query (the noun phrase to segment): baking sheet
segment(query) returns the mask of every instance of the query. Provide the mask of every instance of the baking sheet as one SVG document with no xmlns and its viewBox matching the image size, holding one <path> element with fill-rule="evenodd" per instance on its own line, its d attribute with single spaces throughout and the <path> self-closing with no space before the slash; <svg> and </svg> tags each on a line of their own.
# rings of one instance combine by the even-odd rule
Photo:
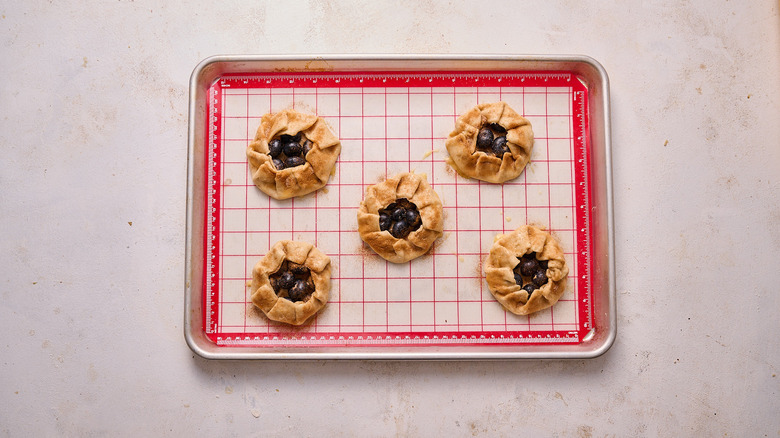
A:
<svg viewBox="0 0 780 438">
<path fill-rule="evenodd" d="M 368 347 L 393 353 L 400 347 L 419 348 L 463 346 L 476 351 L 487 346 L 537 346 L 541 351 L 553 344 L 579 344 L 593 334 L 591 216 L 592 208 L 588 88 L 573 71 L 347 71 L 307 72 L 267 71 L 222 74 L 208 87 L 204 191 L 203 332 L 217 347 L 274 351 L 303 349 Z M 245 154 L 263 114 L 289 108 L 322 116 L 343 143 L 335 174 L 324 189 L 303 197 L 277 202 L 252 185 Z M 405 170 L 425 174 L 444 205 L 444 234 L 427 255 L 400 266 L 384 261 L 362 242 L 357 231 L 356 212 L 366 187 Z M 561 242 L 569 268 L 566 291 L 555 307 L 527 316 L 517 316 L 503 310 L 487 289 L 481 265 L 495 237 L 526 223 L 545 227 Z M 479 103 L 504 100 L 533 124 L 535 142 L 530 164 L 518 179 L 499 185 L 459 177 L 444 161 L 447 155 L 444 143 L 458 116 Z M 327 306 L 306 324 L 298 328 L 270 321 L 251 303 L 248 286 L 253 266 L 278 239 L 307 240 L 331 257 L 333 268 L 331 296 Z"/>
</svg>

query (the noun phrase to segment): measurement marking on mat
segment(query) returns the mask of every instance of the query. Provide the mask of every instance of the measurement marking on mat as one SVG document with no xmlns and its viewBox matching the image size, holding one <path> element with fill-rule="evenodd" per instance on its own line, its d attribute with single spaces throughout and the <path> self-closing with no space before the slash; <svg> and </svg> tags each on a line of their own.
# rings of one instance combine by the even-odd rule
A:
<svg viewBox="0 0 780 438">
<path fill-rule="evenodd" d="M 480 80 L 495 80 L 499 82 L 506 80 L 518 80 L 522 83 L 526 81 L 563 81 L 570 82 L 572 75 L 566 72 L 554 73 L 501 73 L 489 72 L 485 73 L 467 72 L 437 73 L 406 73 L 380 72 L 375 74 L 344 74 L 340 75 L 318 74 L 277 74 L 255 75 L 240 75 L 224 77 L 220 80 L 220 85 L 229 88 L 232 82 L 246 85 L 250 82 L 262 82 L 266 84 L 271 84 L 275 81 L 290 84 L 297 82 L 306 83 L 315 83 L 319 81 L 332 82 L 339 85 L 343 81 L 356 81 L 360 84 L 367 80 L 381 81 L 384 85 L 390 82 L 399 82 L 407 85 L 411 80 L 431 82 L 435 81 L 448 80 L 452 82 L 463 81 L 472 81 L 478 86 Z"/>
<path fill-rule="evenodd" d="M 549 334 L 537 336 L 483 335 L 427 335 L 421 336 L 397 335 L 316 335 L 298 338 L 288 338 L 274 335 L 268 336 L 255 336 L 217 337 L 216 341 L 220 345 L 253 345 L 260 344 L 309 345 L 357 344 L 364 345 L 385 345 L 389 342 L 395 344 L 435 345 L 448 344 L 469 344 L 478 343 L 482 344 L 529 343 L 534 343 L 542 340 L 547 343 L 570 343 L 578 340 L 578 332 L 571 332 L 567 334 Z"/>
<path fill-rule="evenodd" d="M 206 216 L 207 226 L 206 240 L 207 262 L 206 268 L 209 275 L 205 282 L 205 295 L 207 299 L 205 307 L 205 329 L 207 332 L 213 332 L 215 324 L 212 303 L 214 303 L 214 282 L 216 281 L 214 271 L 214 261 L 215 239 L 216 231 L 214 227 L 214 217 L 216 213 L 215 198 L 216 192 L 213 188 L 216 180 L 216 145 L 218 122 L 219 118 L 217 115 L 219 111 L 217 103 L 217 90 L 212 87 L 212 104 L 209 109 L 209 118 L 212 122 L 209 125 L 209 132 L 208 153 L 212 161 L 209 163 L 207 175 L 208 179 L 208 185 L 212 190 L 206 190 L 208 213 Z"/>
<path fill-rule="evenodd" d="M 583 202 L 580 206 L 583 216 L 583 225 L 581 229 L 582 243 L 578 256 L 582 272 L 581 277 L 583 281 L 579 284 L 584 286 L 582 291 L 583 303 L 591 302 L 591 281 L 587 275 L 591 270 L 591 257 L 590 250 L 591 246 L 590 223 L 591 214 L 590 207 L 591 202 L 588 184 L 585 182 L 589 181 L 586 159 L 588 155 L 587 145 L 586 102 L 584 91 L 574 91 L 573 97 L 578 109 L 576 113 L 579 131 L 575 133 L 575 141 L 582 157 L 577 162 L 581 166 L 578 170 L 581 175 L 581 181 L 577 186 L 580 191 Z M 586 304 L 586 321 L 583 326 L 588 329 L 593 327 L 591 306 Z"/>
</svg>

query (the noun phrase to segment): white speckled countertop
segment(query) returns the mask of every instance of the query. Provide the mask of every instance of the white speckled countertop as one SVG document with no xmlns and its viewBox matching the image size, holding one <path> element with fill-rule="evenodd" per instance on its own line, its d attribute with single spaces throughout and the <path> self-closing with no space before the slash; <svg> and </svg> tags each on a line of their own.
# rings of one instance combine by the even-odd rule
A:
<svg viewBox="0 0 780 438">
<path fill-rule="evenodd" d="M 220 1 L 189 4 L 137 1 L 91 2 L 6 2 L 0 6 L 0 184 L 0 228 L 2 235 L 0 301 L 0 436 L 110 435 L 245 436 L 274 434 L 364 436 L 678 436 L 778 436 L 780 432 L 780 294 L 780 6 L 776 0 L 693 2 L 547 2 L 521 8 L 510 2 L 362 2 L 352 1 L 242 2 L 226 9 Z M 618 309 L 618 340 L 603 357 L 582 361 L 468 362 L 295 362 L 209 361 L 193 356 L 182 335 L 188 82 L 193 67 L 205 57 L 217 54 L 298 54 L 420 53 L 585 54 L 600 61 L 611 80 Z"/>
</svg>

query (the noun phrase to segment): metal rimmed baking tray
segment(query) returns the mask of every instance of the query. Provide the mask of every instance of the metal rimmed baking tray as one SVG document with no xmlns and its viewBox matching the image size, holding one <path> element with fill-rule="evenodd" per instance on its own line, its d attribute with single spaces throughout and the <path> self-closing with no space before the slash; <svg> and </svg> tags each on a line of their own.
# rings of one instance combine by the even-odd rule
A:
<svg viewBox="0 0 780 438">
<path fill-rule="evenodd" d="M 203 61 L 193 70 L 190 87 L 184 336 L 191 349 L 202 357 L 217 359 L 457 359 L 594 358 L 608 350 L 616 337 L 608 76 L 595 60 L 582 56 L 378 56 L 214 56 Z M 293 108 L 322 116 L 343 143 L 336 171 L 326 187 L 313 194 L 284 202 L 270 199 L 252 185 L 244 153 L 264 113 Z M 370 251 L 358 237 L 355 213 L 365 188 L 400 170 L 425 173 L 445 206 L 445 232 L 428 254 L 404 265 L 389 264 Z M 561 241 L 570 270 L 566 293 L 554 307 L 523 318 L 504 311 L 489 293 L 480 268 L 495 235 L 508 232 L 525 222 L 545 227 Z M 532 122 L 536 139 L 530 165 L 518 179 L 498 185 L 461 178 L 447 164 L 444 142 L 459 114 L 481 102 L 504 100 Z M 248 284 L 252 267 L 278 239 L 309 240 L 332 259 L 333 269 L 331 297 L 324 310 L 302 327 L 292 327 L 270 321 L 250 303 Z"/>
</svg>

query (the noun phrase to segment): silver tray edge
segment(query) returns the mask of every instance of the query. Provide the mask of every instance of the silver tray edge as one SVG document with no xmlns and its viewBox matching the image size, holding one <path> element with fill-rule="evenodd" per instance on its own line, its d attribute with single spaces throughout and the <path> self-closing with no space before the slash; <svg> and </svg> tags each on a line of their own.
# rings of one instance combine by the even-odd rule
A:
<svg viewBox="0 0 780 438">
<path fill-rule="evenodd" d="M 599 357 L 609 350 L 617 338 L 617 315 L 615 281 L 615 266 L 609 81 L 607 73 L 601 64 L 591 57 L 579 55 L 404 55 L 375 54 L 371 55 L 215 55 L 202 60 L 194 69 L 190 77 L 188 131 L 185 262 L 184 336 L 188 346 L 195 354 L 208 359 L 384 360 L 444 360 L 587 359 Z M 600 331 L 589 341 L 574 346 L 536 345 L 520 351 L 465 351 L 454 348 L 437 348 L 432 351 L 423 347 L 390 351 L 385 347 L 378 349 L 350 347 L 307 349 L 296 349 L 268 351 L 241 347 L 217 347 L 206 337 L 202 325 L 202 258 L 196 257 L 203 252 L 201 236 L 193 234 L 195 229 L 201 232 L 202 220 L 196 215 L 202 202 L 198 198 L 197 186 L 203 182 L 197 168 L 198 152 L 202 152 L 205 133 L 197 131 L 202 126 L 204 92 L 217 77 L 226 72 L 217 67 L 229 65 L 239 71 L 246 65 L 272 63 L 296 64 L 307 67 L 314 62 L 321 62 L 315 68 L 326 69 L 333 63 L 381 64 L 390 63 L 400 68 L 429 63 L 442 65 L 487 64 L 522 63 L 532 67 L 526 70 L 538 69 L 543 65 L 552 70 L 552 65 L 579 65 L 589 87 L 590 109 L 591 149 L 603 153 L 603 168 L 597 183 L 603 192 L 593 189 L 594 196 L 602 196 L 603 210 L 599 216 L 600 237 L 603 242 L 593 242 L 601 245 L 607 259 L 599 262 L 602 268 L 601 281 L 607 285 L 599 298 L 608 303 L 605 314 L 599 314 L 594 307 L 594 317 L 605 330 Z M 255 67 L 245 71 L 258 71 Z"/>
</svg>

